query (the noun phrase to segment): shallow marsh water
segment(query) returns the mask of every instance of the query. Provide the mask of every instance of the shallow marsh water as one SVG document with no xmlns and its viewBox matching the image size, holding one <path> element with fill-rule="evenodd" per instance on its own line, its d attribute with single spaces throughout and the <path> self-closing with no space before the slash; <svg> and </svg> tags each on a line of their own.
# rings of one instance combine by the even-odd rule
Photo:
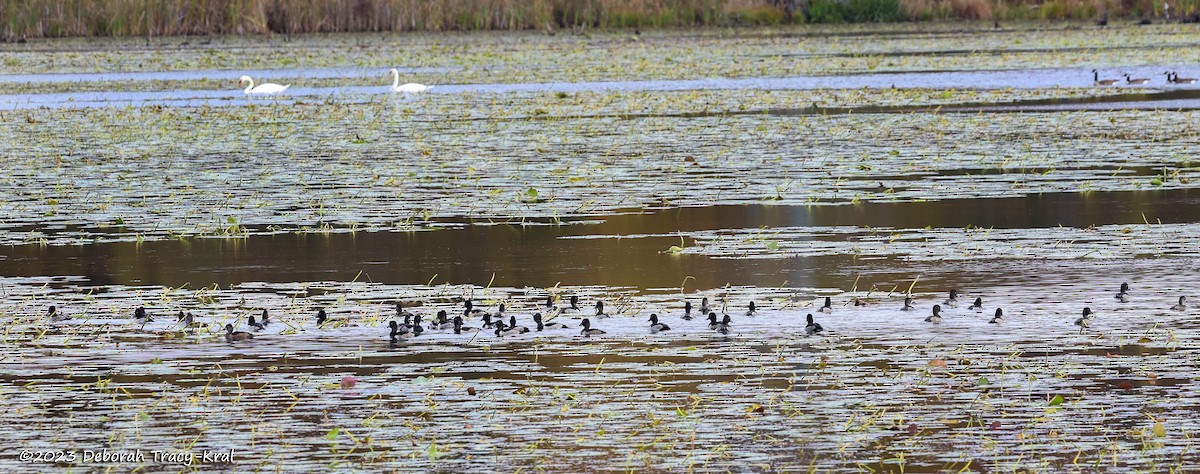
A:
<svg viewBox="0 0 1200 474">
<path fill-rule="evenodd" d="M 1197 37 L 1188 25 L 1118 28 L 1012 26 L 1001 30 L 945 25 L 881 25 L 865 28 L 588 35 L 433 35 L 82 42 L 71 40 L 0 46 L 0 103 L 40 107 L 1 112 L 0 244 L 0 395 L 6 400 L 4 454 L 25 449 L 235 451 L 232 470 L 445 471 L 905 471 L 1161 472 L 1196 468 L 1197 310 L 1170 311 L 1179 295 L 1196 296 L 1197 205 L 1195 87 L 1162 84 L 1163 67 L 1196 77 Z M 431 333 L 393 345 L 385 337 L 397 301 L 428 319 L 441 308 L 459 314 L 465 297 L 494 312 L 502 302 L 526 326 L 547 296 L 581 296 L 584 315 L 601 299 L 615 317 L 593 320 L 607 335 L 584 339 L 571 313 L 556 317 L 573 327 L 511 337 Z M 229 83 L 246 64 L 297 83 L 292 97 L 248 101 Z M 434 94 L 398 98 L 380 93 L 378 72 L 396 65 L 414 80 L 438 84 Z M 707 298 L 734 318 L 732 334 L 715 334 L 702 319 L 681 320 L 682 302 Z M 250 343 L 226 343 L 219 329 L 267 309 L 274 322 Z M 1090 68 L 1156 76 L 1152 87 L 1090 88 Z M 5 454 L 0 469 L 28 471 L 107 467 L 97 463 L 27 464 Z M 951 287 L 964 292 L 940 325 L 923 320 Z M 207 327 L 181 331 L 173 314 L 192 311 Z M 649 335 L 648 314 L 659 313 L 673 330 Z M 142 326 L 128 318 L 136 306 L 146 306 L 157 320 Z M 828 329 L 824 336 L 803 335 L 808 312 Z M 214 468 L 146 462 L 150 472 Z M 58 324 L 44 320 L 49 303 L 74 318 Z M 1098 314 L 1084 331 L 1073 323 L 1086 305 Z M 1112 298 L 1124 280 L 1134 284 L 1130 302 Z M 906 291 L 912 291 L 918 311 L 899 311 Z M 324 328 L 313 323 L 318 307 L 335 319 Z M 834 299 L 833 314 L 815 312 L 826 295 Z M 985 299 L 982 313 L 964 308 L 977 296 Z M 1004 323 L 987 323 L 996 307 L 1005 309 Z M 751 300 L 762 313 L 744 315 Z"/>
</svg>

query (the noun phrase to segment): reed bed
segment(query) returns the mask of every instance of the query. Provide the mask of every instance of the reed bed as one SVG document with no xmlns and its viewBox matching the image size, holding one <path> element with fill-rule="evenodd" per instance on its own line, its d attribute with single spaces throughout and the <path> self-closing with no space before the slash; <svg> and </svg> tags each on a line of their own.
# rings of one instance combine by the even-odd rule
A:
<svg viewBox="0 0 1200 474">
<path fill-rule="evenodd" d="M 567 30 L 577 32 L 590 28 L 683 27 L 894 21 L 950 19 L 1086 19 L 1104 16 L 1190 20 L 1200 18 L 1200 0 L 1178 0 L 1164 3 L 1158 0 L 1054 0 L 1042 1 L 1014 0 L 443 0 L 434 2 L 423 0 L 195 0 L 0 0 L 0 39 L 8 40 L 35 37 L 91 36 L 173 36 L 177 35 L 482 30 Z"/>
</svg>

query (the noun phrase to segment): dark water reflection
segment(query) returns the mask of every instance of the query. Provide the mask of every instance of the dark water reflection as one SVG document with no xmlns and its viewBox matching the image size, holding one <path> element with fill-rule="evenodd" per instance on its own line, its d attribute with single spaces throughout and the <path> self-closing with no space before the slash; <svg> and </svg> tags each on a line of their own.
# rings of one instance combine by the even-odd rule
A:
<svg viewBox="0 0 1200 474">
<path fill-rule="evenodd" d="M 687 208 L 605 217 L 602 223 L 579 225 L 467 225 L 460 228 L 414 233 L 373 232 L 258 236 L 241 239 L 199 239 L 64 246 L 16 246 L 2 250 L 3 273 L 8 276 L 81 275 L 98 284 L 227 285 L 253 281 L 279 282 L 359 279 L 393 284 L 460 283 L 505 286 L 602 285 L 641 288 L 679 287 L 689 275 L 688 287 L 711 288 L 726 285 L 847 287 L 855 275 L 865 273 L 909 279 L 917 270 L 941 275 L 927 278 L 974 279 L 961 263 L 953 267 L 936 263 L 913 264 L 885 259 L 867 260 L 846 256 L 760 260 L 713 259 L 695 255 L 669 255 L 662 251 L 680 242 L 677 237 L 579 239 L 559 238 L 586 235 L 616 236 L 719 229 L 788 226 L 864 226 L 906 228 L 975 226 L 1013 229 L 1150 223 L 1186 223 L 1200 221 L 1200 191 L 1183 189 L 1161 191 L 1061 193 L 1014 198 L 802 207 L 757 205 Z"/>
</svg>

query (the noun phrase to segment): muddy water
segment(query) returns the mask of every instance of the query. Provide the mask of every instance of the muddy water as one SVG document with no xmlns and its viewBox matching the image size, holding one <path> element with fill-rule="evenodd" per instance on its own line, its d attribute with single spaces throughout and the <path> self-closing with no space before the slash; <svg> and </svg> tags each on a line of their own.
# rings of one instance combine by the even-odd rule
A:
<svg viewBox="0 0 1200 474">
<path fill-rule="evenodd" d="M 447 227 L 432 231 L 269 235 L 232 239 L 199 239 L 109 243 L 73 246 L 14 246 L 0 251 L 8 275 L 83 275 L 98 284 L 208 285 L 215 282 L 223 286 L 256 281 L 316 281 L 360 278 L 377 282 L 397 284 L 441 283 L 547 287 L 557 284 L 646 288 L 677 287 L 689 276 L 694 287 L 713 288 L 728 284 L 762 286 L 792 285 L 848 289 L 847 274 L 882 273 L 881 278 L 911 278 L 910 264 L 860 260 L 853 255 L 836 254 L 772 261 L 709 258 L 665 253 L 668 248 L 681 242 L 676 234 L 687 235 L 686 245 L 693 243 L 690 233 L 725 229 L 842 226 L 903 229 L 970 227 L 1027 230 L 1063 227 L 1083 229 L 1094 226 L 1137 224 L 1179 224 L 1200 222 L 1200 193 L 1189 189 L 1127 192 L 1050 193 L 1019 198 L 947 200 L 930 202 L 870 203 L 853 206 L 711 206 L 611 215 L 600 219 L 562 222 L 490 223 L 479 221 L 446 221 Z M 961 279 L 980 285 L 988 278 L 962 275 L 951 266 L 934 273 L 947 273 L 943 281 Z M 619 238 L 646 234 L 658 235 L 651 238 Z M 978 259 L 989 259 L 985 251 Z"/>
</svg>

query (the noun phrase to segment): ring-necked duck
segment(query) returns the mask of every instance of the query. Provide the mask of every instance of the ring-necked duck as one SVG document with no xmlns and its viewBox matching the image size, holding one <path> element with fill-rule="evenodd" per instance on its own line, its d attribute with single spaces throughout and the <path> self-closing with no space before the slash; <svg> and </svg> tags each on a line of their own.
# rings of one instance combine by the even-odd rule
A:
<svg viewBox="0 0 1200 474">
<path fill-rule="evenodd" d="M 542 331 L 548 328 L 551 329 L 559 329 L 569 327 L 563 323 L 553 322 L 543 323 L 543 318 L 541 313 L 535 313 L 532 317 L 536 324 L 536 331 Z"/>
<path fill-rule="evenodd" d="M 482 328 L 487 329 L 492 329 L 498 326 L 503 324 L 502 321 L 493 321 L 490 314 L 484 313 L 482 317 Z"/>
<path fill-rule="evenodd" d="M 455 334 L 460 334 L 464 332 L 477 332 L 480 330 L 478 328 L 463 326 L 463 318 L 460 316 L 456 316 L 453 320 Z"/>
<path fill-rule="evenodd" d="M 517 325 L 516 316 L 510 316 L 509 321 L 508 330 L 516 330 L 520 333 L 527 333 L 531 331 L 528 327 L 522 326 Z"/>
<path fill-rule="evenodd" d="M 709 328 L 716 330 L 719 325 L 715 312 L 709 312 L 708 315 L 709 324 Z"/>
<path fill-rule="evenodd" d="M 911 311 L 917 309 L 913 305 L 913 299 L 910 297 L 906 297 L 904 303 L 904 305 L 902 309 L 904 311 Z"/>
<path fill-rule="evenodd" d="M 1123 303 L 1128 302 L 1130 286 L 1126 283 L 1122 283 L 1119 292 L 1115 295 L 1115 299 Z"/>
<path fill-rule="evenodd" d="M 464 302 L 465 309 L 464 310 L 464 318 L 477 317 L 481 318 L 488 313 L 480 309 L 474 307 L 473 302 L 469 299 Z"/>
<path fill-rule="evenodd" d="M 691 315 L 692 309 L 692 305 L 689 301 L 685 301 L 684 314 L 682 317 L 683 320 L 692 320 L 693 316 Z"/>
<path fill-rule="evenodd" d="M 706 296 L 702 300 L 700 311 L 702 314 L 705 313 L 712 312 L 713 310 L 709 305 L 709 300 Z"/>
<path fill-rule="evenodd" d="M 71 319 L 71 316 L 62 313 L 58 313 L 55 306 L 52 305 L 48 307 L 47 318 L 49 322 L 59 322 L 69 320 Z"/>
<path fill-rule="evenodd" d="M 1089 326 L 1090 320 L 1093 314 L 1092 310 L 1088 307 L 1085 307 L 1082 312 L 1082 316 L 1075 321 L 1075 325 L 1081 326 L 1081 328 L 1085 328 Z"/>
<path fill-rule="evenodd" d="M 722 322 L 716 326 L 716 331 L 722 334 L 728 334 L 731 330 L 731 319 L 730 315 L 726 314 L 723 318 Z"/>
<path fill-rule="evenodd" d="M 1186 296 L 1180 296 L 1178 300 L 1178 304 L 1171 307 L 1172 310 L 1179 311 L 1183 311 L 1187 309 L 1186 300 Z"/>
<path fill-rule="evenodd" d="M 225 327 L 226 333 L 225 335 L 227 342 L 241 341 L 246 340 L 252 339 L 254 335 L 248 332 L 240 331 L 234 331 L 232 324 L 227 324 Z"/>
<path fill-rule="evenodd" d="M 421 323 L 422 316 L 419 314 L 415 314 L 413 317 L 413 324 L 411 329 L 413 336 L 418 336 L 420 335 L 425 331 Z"/>
<path fill-rule="evenodd" d="M 968 309 L 972 309 L 978 311 L 982 311 L 982 306 L 983 302 L 981 297 L 977 297 L 975 301 L 973 303 Z"/>
<path fill-rule="evenodd" d="M 179 322 L 178 324 L 186 328 L 194 329 L 197 328 L 206 328 L 207 324 L 200 322 L 196 322 L 193 314 L 189 312 L 185 315 L 183 311 L 180 311 L 179 316 Z"/>
<path fill-rule="evenodd" d="M 824 303 L 822 307 L 818 309 L 818 312 L 825 313 L 832 313 L 832 303 L 830 297 L 826 297 Z"/>
<path fill-rule="evenodd" d="M 589 319 L 584 318 L 581 324 L 582 326 L 581 335 L 586 337 L 595 336 L 606 334 L 606 332 L 599 329 L 591 328 L 591 324 Z"/>
<path fill-rule="evenodd" d="M 452 329 L 453 323 L 448 318 L 448 313 L 444 310 L 439 310 L 435 317 L 435 321 L 428 325 L 428 328 L 432 330 L 447 330 Z"/>
<path fill-rule="evenodd" d="M 264 309 L 263 309 L 260 323 L 261 325 L 264 329 L 269 326 L 269 319 L 268 310 Z"/>
<path fill-rule="evenodd" d="M 958 303 L 957 298 L 959 293 L 956 289 L 952 289 L 949 294 L 949 298 L 942 303 L 948 307 L 956 307 Z"/>
<path fill-rule="evenodd" d="M 153 318 L 148 314 L 144 307 L 139 307 L 135 309 L 134 320 L 142 324 L 153 322 Z"/>
<path fill-rule="evenodd" d="M 327 312 L 323 309 L 319 309 L 317 313 L 316 318 L 317 326 L 320 327 L 324 325 L 328 321 Z"/>
<path fill-rule="evenodd" d="M 746 316 L 755 316 L 757 312 L 756 306 L 754 301 L 749 302 L 749 307 L 746 313 Z"/>
<path fill-rule="evenodd" d="M 561 309 L 561 314 L 572 316 L 581 314 L 581 310 L 578 306 L 579 298 L 577 295 L 572 295 L 570 298 L 570 306 Z"/>
<path fill-rule="evenodd" d="M 938 323 L 942 322 L 942 317 L 940 314 L 942 307 L 939 305 L 934 305 L 932 309 L 932 314 L 924 320 L 927 322 Z"/>
<path fill-rule="evenodd" d="M 1002 322 L 1003 317 L 1003 312 L 1001 308 L 997 308 L 993 318 L 988 322 L 994 324 Z"/>
<path fill-rule="evenodd" d="M 811 314 L 807 314 L 807 323 L 805 329 L 806 335 L 811 335 L 819 333 L 824 330 L 822 326 L 814 321 L 814 316 Z"/>
<path fill-rule="evenodd" d="M 254 315 L 250 315 L 248 319 L 248 327 L 255 331 L 260 331 L 264 329 L 264 326 L 260 323 L 256 321 Z"/>
<path fill-rule="evenodd" d="M 596 312 L 594 316 L 597 319 L 603 319 L 611 316 L 604 312 L 604 305 L 602 301 L 598 301 L 596 304 Z"/>
<path fill-rule="evenodd" d="M 390 332 L 389 339 L 392 344 L 398 342 L 401 338 L 401 333 L 400 326 L 394 319 L 389 322 Z"/>
<path fill-rule="evenodd" d="M 659 319 L 657 314 L 652 313 L 649 318 L 650 325 L 650 329 L 651 333 L 657 333 L 662 331 L 666 331 L 671 329 L 668 325 L 659 322 Z"/>
<path fill-rule="evenodd" d="M 403 317 L 410 320 L 415 314 L 404 309 L 401 302 L 397 301 L 396 306 L 396 313 L 398 317 Z"/>
</svg>

